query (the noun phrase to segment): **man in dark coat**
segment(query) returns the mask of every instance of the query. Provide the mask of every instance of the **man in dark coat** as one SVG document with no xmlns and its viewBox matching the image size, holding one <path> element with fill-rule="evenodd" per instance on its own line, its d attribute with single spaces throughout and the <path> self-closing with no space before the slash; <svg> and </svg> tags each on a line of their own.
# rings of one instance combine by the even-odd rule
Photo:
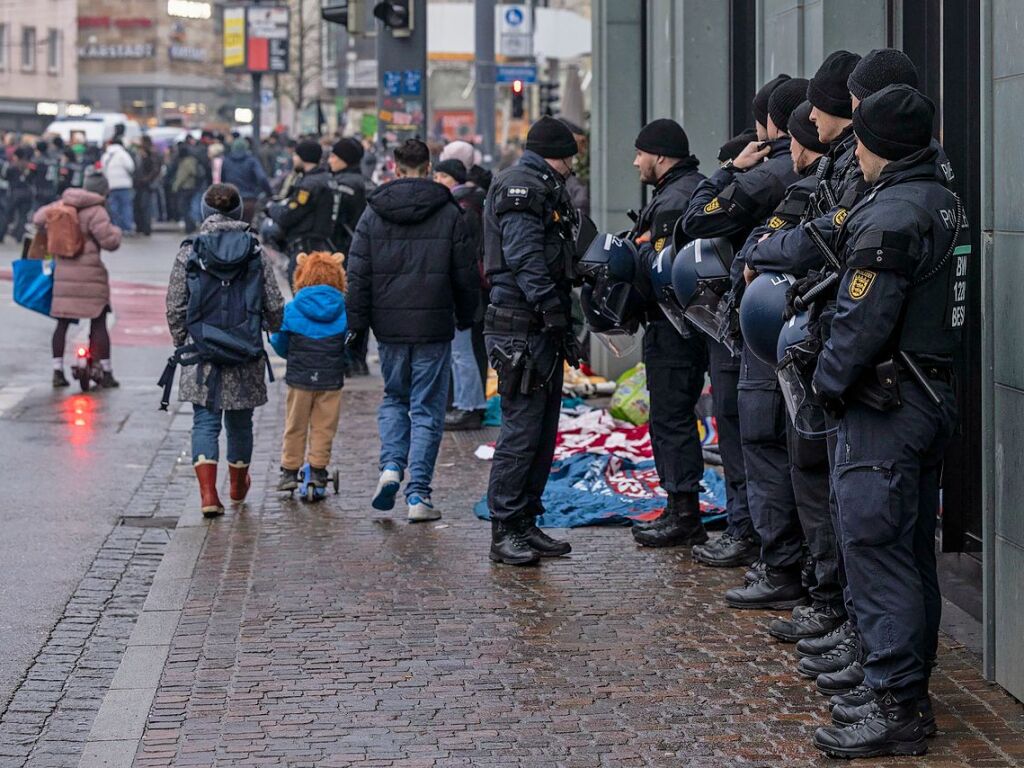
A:
<svg viewBox="0 0 1024 768">
<path fill-rule="evenodd" d="M 440 511 L 431 503 L 431 482 L 443 429 L 451 366 L 450 345 L 456 330 L 471 327 L 480 290 L 475 256 L 462 213 L 448 189 L 430 179 L 429 149 L 423 142 L 411 138 L 394 151 L 398 178 L 372 192 L 354 233 L 348 260 L 348 309 L 350 330 L 357 332 L 372 329 L 378 343 L 385 392 L 378 416 L 381 439 L 380 480 L 372 502 L 375 509 L 391 510 L 407 467 L 410 475 L 405 490 L 411 523 L 440 519 Z"/>
</svg>

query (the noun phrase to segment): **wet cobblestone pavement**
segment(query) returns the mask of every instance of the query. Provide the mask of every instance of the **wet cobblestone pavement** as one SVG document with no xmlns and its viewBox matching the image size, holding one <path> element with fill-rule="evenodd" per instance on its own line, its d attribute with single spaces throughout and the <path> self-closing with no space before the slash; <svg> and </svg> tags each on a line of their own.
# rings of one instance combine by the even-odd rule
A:
<svg viewBox="0 0 1024 768">
<path fill-rule="evenodd" d="M 639 551 L 624 528 L 568 531 L 573 556 L 526 570 L 492 566 L 486 558 L 488 528 L 470 513 L 485 485 L 488 465 L 471 457 L 479 435 L 447 435 L 439 462 L 434 500 L 445 514 L 440 524 L 407 525 L 402 505 L 389 515 L 373 511 L 367 503 L 376 479 L 376 390 L 370 382 L 347 389 L 334 462 L 342 471 L 342 493 L 312 507 L 267 491 L 276 474 L 281 400 L 260 412 L 252 503 L 210 524 L 136 755 L 135 766 L 589 766 L 799 766 L 828 764 L 810 744 L 810 735 L 828 717 L 824 699 L 796 674 L 793 649 L 768 638 L 766 612 L 734 612 L 720 605 L 720 594 L 740 578 L 739 571 L 700 568 L 682 550 Z M 1024 764 L 1024 707 L 979 675 L 977 658 L 945 637 L 932 687 L 940 729 L 925 759 L 874 762 L 870 765 L 1005 766 Z"/>
</svg>

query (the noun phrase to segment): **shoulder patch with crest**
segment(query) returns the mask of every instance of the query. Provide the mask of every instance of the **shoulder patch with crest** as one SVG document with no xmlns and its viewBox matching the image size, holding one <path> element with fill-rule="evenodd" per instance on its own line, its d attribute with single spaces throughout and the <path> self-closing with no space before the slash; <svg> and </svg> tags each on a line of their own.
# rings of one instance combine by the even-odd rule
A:
<svg viewBox="0 0 1024 768">
<path fill-rule="evenodd" d="M 785 220 L 778 216 L 772 216 L 767 223 L 767 226 L 772 229 L 776 230 L 780 229 L 785 226 Z"/>
<path fill-rule="evenodd" d="M 721 209 L 721 205 L 717 196 L 705 205 L 703 209 L 705 213 L 710 214 L 717 212 Z"/>
<path fill-rule="evenodd" d="M 300 205 L 305 205 L 309 201 L 310 195 L 309 190 L 301 189 L 297 191 L 296 202 Z"/>
<path fill-rule="evenodd" d="M 664 247 L 668 238 L 666 237 L 661 237 L 656 240 L 654 244 L 654 251 L 660 253 Z"/>
<path fill-rule="evenodd" d="M 851 277 L 848 292 L 851 299 L 855 301 L 860 301 L 867 295 L 873 284 L 877 275 L 875 271 L 863 269 L 857 269 Z"/>
<path fill-rule="evenodd" d="M 841 227 L 845 221 L 847 217 L 848 213 L 847 209 L 840 208 L 836 213 L 833 218 L 833 224 L 837 227 Z"/>
<path fill-rule="evenodd" d="M 529 196 L 529 189 L 526 187 L 519 187 L 514 186 L 506 188 L 506 197 L 513 198 L 525 198 Z"/>
</svg>

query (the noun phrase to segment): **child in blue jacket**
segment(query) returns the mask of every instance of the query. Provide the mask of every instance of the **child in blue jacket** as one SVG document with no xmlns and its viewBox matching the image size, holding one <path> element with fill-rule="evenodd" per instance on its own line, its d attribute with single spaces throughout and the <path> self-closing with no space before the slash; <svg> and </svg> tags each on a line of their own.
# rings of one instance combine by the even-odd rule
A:
<svg viewBox="0 0 1024 768">
<path fill-rule="evenodd" d="M 294 281 L 296 293 L 293 300 L 286 305 L 281 330 L 271 337 L 271 343 L 279 355 L 288 361 L 285 379 L 288 388 L 279 491 L 292 491 L 299 486 L 298 472 L 306 461 L 310 464 L 312 485 L 326 486 L 333 439 L 339 421 L 345 362 L 345 339 L 348 328 L 345 304 L 346 278 L 342 253 L 313 252 L 298 254 Z"/>
</svg>

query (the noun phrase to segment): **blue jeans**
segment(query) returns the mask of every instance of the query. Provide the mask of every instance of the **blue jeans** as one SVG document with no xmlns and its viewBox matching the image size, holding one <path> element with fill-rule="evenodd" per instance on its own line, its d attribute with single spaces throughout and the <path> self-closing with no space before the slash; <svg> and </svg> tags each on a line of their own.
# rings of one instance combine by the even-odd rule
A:
<svg viewBox="0 0 1024 768">
<path fill-rule="evenodd" d="M 378 412 L 378 424 L 381 441 L 380 468 L 392 463 L 403 471 L 409 467 L 409 479 L 405 488 L 405 496 L 430 497 L 432 476 L 443 433 L 444 416 L 450 379 L 451 359 L 451 343 L 400 344 L 378 343 L 378 349 L 385 388 L 384 397 Z"/>
<path fill-rule="evenodd" d="M 222 422 L 226 428 L 227 436 L 227 459 L 229 463 L 250 464 L 253 450 L 253 409 L 227 410 L 208 409 L 204 406 L 193 404 L 192 459 L 194 464 L 202 457 L 207 460 L 216 462 L 219 458 L 219 438 Z"/>
<path fill-rule="evenodd" d="M 453 387 L 454 387 L 453 402 L 454 408 L 467 411 L 481 410 L 486 407 L 483 385 L 474 352 L 472 329 L 456 331 L 451 347 Z"/>
<path fill-rule="evenodd" d="M 134 218 L 134 190 L 130 188 L 110 190 L 107 200 L 111 218 L 114 224 L 126 232 L 134 231 L 135 227 Z"/>
<path fill-rule="evenodd" d="M 206 189 L 205 187 L 201 187 L 194 192 L 189 202 L 190 214 L 191 219 L 199 225 L 203 220 L 201 205 Z"/>
</svg>

